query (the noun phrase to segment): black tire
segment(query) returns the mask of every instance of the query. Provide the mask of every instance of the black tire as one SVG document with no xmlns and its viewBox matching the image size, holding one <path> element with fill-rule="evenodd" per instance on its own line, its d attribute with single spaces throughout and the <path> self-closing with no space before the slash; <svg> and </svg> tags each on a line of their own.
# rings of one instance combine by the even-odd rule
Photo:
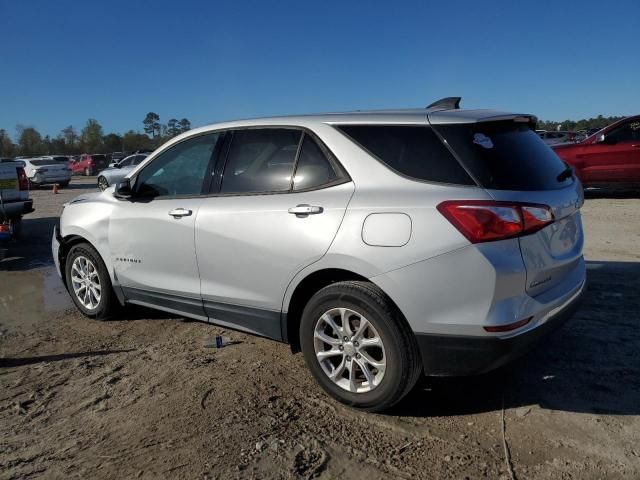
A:
<svg viewBox="0 0 640 480">
<path fill-rule="evenodd" d="M 307 365 L 315 379 L 327 393 L 342 403 L 368 411 L 382 411 L 389 408 L 398 402 L 414 387 L 422 372 L 422 366 L 418 347 L 414 336 L 402 314 L 388 297 L 374 284 L 363 281 L 346 281 L 332 284 L 318 291 L 308 302 L 303 312 L 300 329 L 300 345 Z M 384 345 L 386 368 L 379 384 L 369 391 L 359 393 L 351 392 L 334 383 L 325 372 L 317 358 L 314 346 L 314 332 L 317 322 L 324 313 L 335 308 L 348 308 L 364 316 L 377 332 Z"/>
<path fill-rule="evenodd" d="M 20 239 L 22 232 L 22 217 L 14 217 L 10 219 L 10 220 L 13 230 L 13 238 L 17 240 Z"/>
<path fill-rule="evenodd" d="M 80 243 L 72 247 L 67 256 L 65 266 L 65 271 L 66 285 L 72 299 L 78 308 L 85 316 L 100 320 L 106 320 L 115 314 L 119 306 L 117 299 L 114 294 L 110 278 L 105 265 L 97 251 L 89 243 Z M 86 258 L 93 264 L 98 275 L 100 286 L 100 299 L 95 307 L 90 309 L 84 306 L 74 291 L 71 274 L 72 266 L 74 261 L 81 256 Z"/>
<path fill-rule="evenodd" d="M 68 187 L 68 186 L 70 182 L 68 181 L 64 181 L 66 182 L 62 182 L 59 184 L 59 188 L 64 188 Z"/>
</svg>

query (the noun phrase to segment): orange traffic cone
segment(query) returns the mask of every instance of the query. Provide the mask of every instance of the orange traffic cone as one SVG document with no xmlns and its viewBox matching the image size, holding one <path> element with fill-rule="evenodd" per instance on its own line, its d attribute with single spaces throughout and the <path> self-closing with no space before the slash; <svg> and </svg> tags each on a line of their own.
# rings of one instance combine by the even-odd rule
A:
<svg viewBox="0 0 640 480">
<path fill-rule="evenodd" d="M 53 194 L 58 194 L 58 187 L 57 183 L 54 183 L 53 186 Z"/>
</svg>

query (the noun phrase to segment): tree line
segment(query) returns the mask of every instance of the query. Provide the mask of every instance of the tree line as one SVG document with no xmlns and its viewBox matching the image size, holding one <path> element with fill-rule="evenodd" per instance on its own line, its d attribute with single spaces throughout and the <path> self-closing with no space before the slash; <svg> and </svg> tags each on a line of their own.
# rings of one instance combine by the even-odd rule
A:
<svg viewBox="0 0 640 480">
<path fill-rule="evenodd" d="M 599 115 L 588 119 L 574 120 L 566 120 L 561 122 L 555 121 L 548 121 L 538 120 L 536 128 L 546 130 L 557 130 L 560 125 L 560 130 L 573 131 L 585 130 L 593 128 L 601 129 L 615 122 L 624 118 L 623 116 L 612 116 L 604 117 L 603 115 Z"/>
<path fill-rule="evenodd" d="M 0 157 L 8 157 L 57 154 L 66 155 L 85 153 L 109 153 L 117 151 L 134 151 L 144 149 L 154 149 L 171 138 L 191 129 L 191 122 L 186 118 L 179 119 L 171 118 L 166 124 L 160 123 L 159 115 L 150 111 L 142 122 L 146 133 L 140 133 L 134 130 L 130 130 L 122 134 L 112 132 L 105 134 L 103 128 L 97 120 L 92 118 L 88 119 L 84 127 L 79 132 L 74 126 L 70 125 L 61 130 L 57 136 L 42 135 L 34 126 L 16 125 L 15 142 L 5 129 L 0 129 Z"/>
</svg>

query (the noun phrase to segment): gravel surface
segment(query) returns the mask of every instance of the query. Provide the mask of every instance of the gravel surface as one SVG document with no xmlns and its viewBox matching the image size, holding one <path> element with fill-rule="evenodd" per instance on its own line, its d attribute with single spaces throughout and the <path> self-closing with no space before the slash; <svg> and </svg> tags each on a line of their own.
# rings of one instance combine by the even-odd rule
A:
<svg viewBox="0 0 640 480">
<path fill-rule="evenodd" d="M 37 212 L 25 217 L 23 242 L 0 265 L 0 478 L 334 478 L 364 479 L 413 478 L 511 478 L 505 459 L 506 444 L 515 479 L 640 478 L 640 460 L 640 195 L 589 193 L 583 212 L 590 283 L 584 304 L 575 318 L 531 353 L 508 368 L 482 377 L 450 379 L 424 379 L 415 391 L 387 414 L 364 414 L 339 405 L 324 395 L 305 368 L 301 354 L 291 355 L 289 346 L 144 309 L 130 309 L 118 320 L 103 322 L 89 321 L 77 313 L 51 265 L 49 237 L 64 202 L 83 192 L 95 190 L 95 178 L 80 178 L 56 196 L 46 189 L 32 192 Z M 221 349 L 205 347 L 216 334 L 223 334 L 238 342 Z"/>
</svg>

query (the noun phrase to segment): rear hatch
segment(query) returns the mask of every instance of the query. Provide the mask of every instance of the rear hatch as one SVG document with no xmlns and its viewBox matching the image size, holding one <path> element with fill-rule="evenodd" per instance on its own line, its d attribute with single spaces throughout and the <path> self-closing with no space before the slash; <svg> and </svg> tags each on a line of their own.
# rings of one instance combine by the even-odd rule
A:
<svg viewBox="0 0 640 480">
<path fill-rule="evenodd" d="M 583 203 L 583 192 L 581 184 L 570 173 L 565 171 L 567 167 L 549 147 L 536 135 L 531 118 L 519 116 L 514 118 L 466 123 L 433 125 L 457 156 L 472 177 L 497 201 L 534 204 L 548 206 L 554 217 L 554 222 L 534 233 L 519 237 L 520 247 L 527 273 L 526 290 L 531 296 L 539 295 L 577 274 L 581 266 L 583 234 L 579 209 Z"/>
<path fill-rule="evenodd" d="M 98 172 L 103 169 L 107 167 L 109 162 L 108 161 L 107 157 L 104 155 L 92 155 L 93 168 L 94 168 L 96 172 Z"/>
</svg>

